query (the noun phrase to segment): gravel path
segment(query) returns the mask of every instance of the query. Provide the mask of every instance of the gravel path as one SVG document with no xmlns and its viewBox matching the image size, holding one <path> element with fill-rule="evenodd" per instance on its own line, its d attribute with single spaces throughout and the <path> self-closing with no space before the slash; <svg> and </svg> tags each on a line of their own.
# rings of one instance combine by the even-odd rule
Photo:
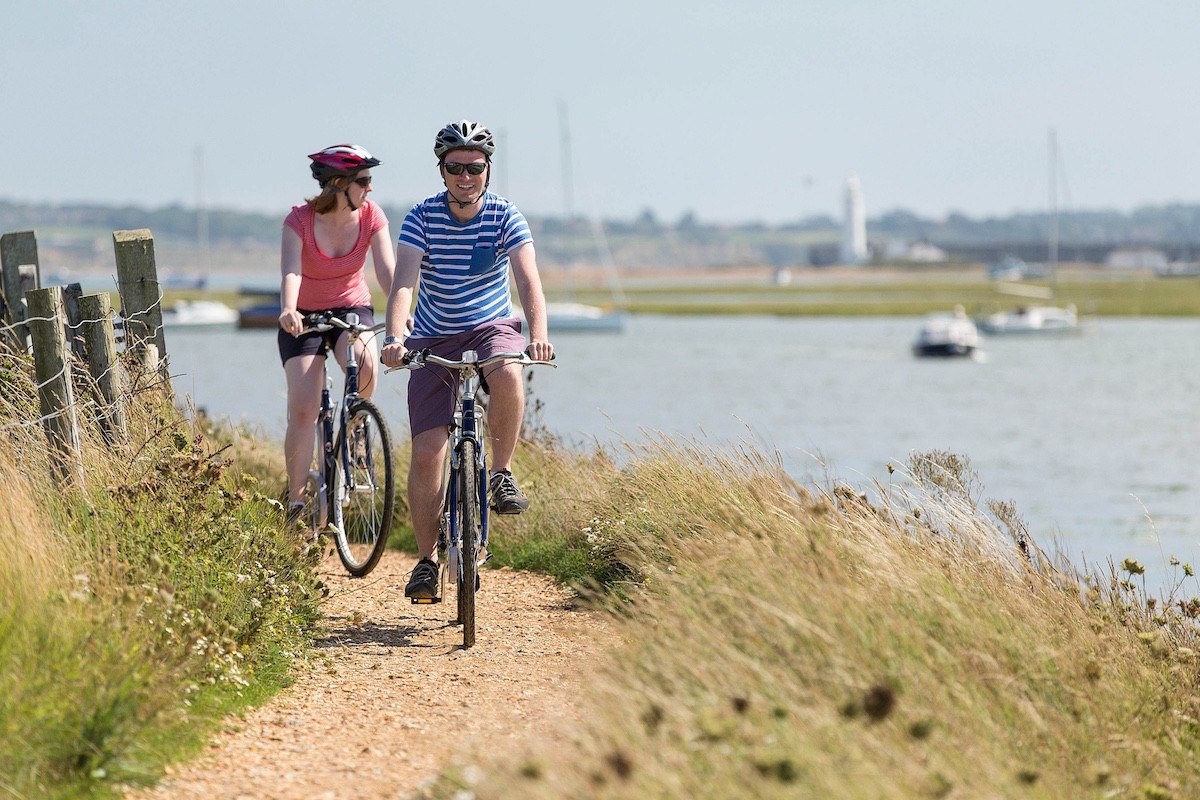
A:
<svg viewBox="0 0 1200 800">
<path fill-rule="evenodd" d="M 542 576 L 505 569 L 484 571 L 477 611 L 477 643 L 469 651 L 461 648 L 461 629 L 448 624 L 454 615 L 452 602 L 431 606 L 412 606 L 402 594 L 413 559 L 390 551 L 366 579 L 350 580 L 333 556 L 321 568 L 330 591 L 323 628 L 310 669 L 269 704 L 229 723 L 197 761 L 171 769 L 160 786 L 128 796 L 145 800 L 168 798 L 394 798 L 407 796 L 434 777 L 464 742 L 519 753 L 524 736 L 577 716 L 577 688 L 613 635 L 601 616 L 571 608 L 569 594 Z"/>
</svg>

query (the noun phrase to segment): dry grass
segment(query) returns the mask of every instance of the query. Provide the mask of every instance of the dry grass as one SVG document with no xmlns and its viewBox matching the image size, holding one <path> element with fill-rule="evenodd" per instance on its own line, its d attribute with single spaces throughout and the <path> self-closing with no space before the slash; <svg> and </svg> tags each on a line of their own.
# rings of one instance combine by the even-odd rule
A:
<svg viewBox="0 0 1200 800">
<path fill-rule="evenodd" d="M 303 649 L 319 595 L 305 548 L 283 533 L 277 513 L 216 447 L 172 406 L 148 375 L 132 384 L 128 407 L 128 437 L 110 444 L 92 422 L 96 405 L 85 379 L 75 382 L 82 430 L 80 459 L 83 484 L 65 484 L 57 477 L 36 406 L 36 392 L 28 359 L 0 354 L 0 797 L 106 797 L 118 794 L 123 783 L 151 780 L 165 761 L 197 746 L 214 719 L 276 688 L 285 678 L 287 661 Z"/>
<path fill-rule="evenodd" d="M 606 460 L 545 461 L 549 485 L 574 502 L 511 535 L 536 537 L 541 525 L 584 539 L 623 566 L 629 579 L 612 607 L 627 642 L 594 681 L 583 726 L 532 746 L 526 758 L 480 755 L 476 768 L 449 773 L 434 793 L 449 796 L 465 785 L 479 798 L 773 797 L 904 798 L 945 797 L 1193 797 L 1200 794 L 1196 755 L 1199 651 L 1193 602 L 1148 601 L 1126 573 L 1083 580 L 1065 565 L 1052 563 L 1026 537 L 1010 506 L 983 503 L 965 461 L 939 453 L 916 456 L 908 471 L 913 479 L 882 488 L 872 501 L 844 489 L 813 493 L 797 485 L 775 461 L 750 451 L 724 455 L 692 444 L 662 441 L 638 449 L 623 469 Z"/>
</svg>

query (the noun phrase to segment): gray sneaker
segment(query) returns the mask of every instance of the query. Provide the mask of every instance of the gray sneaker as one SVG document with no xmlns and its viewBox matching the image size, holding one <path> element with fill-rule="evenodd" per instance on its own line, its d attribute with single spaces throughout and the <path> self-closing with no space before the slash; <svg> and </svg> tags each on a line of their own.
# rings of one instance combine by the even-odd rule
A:
<svg viewBox="0 0 1200 800">
<path fill-rule="evenodd" d="M 498 471 L 492 474 L 489 483 L 489 488 L 491 499 L 490 507 L 499 514 L 509 515 L 520 514 L 528 508 L 529 503 L 527 498 L 520 490 L 510 471 Z"/>
</svg>

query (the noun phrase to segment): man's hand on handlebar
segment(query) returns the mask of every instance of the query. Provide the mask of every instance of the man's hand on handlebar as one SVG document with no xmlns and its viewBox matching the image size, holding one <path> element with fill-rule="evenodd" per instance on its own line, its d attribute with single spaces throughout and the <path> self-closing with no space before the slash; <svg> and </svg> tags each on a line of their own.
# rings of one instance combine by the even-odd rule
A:
<svg viewBox="0 0 1200 800">
<path fill-rule="evenodd" d="M 406 350 L 405 345 L 401 342 L 397 341 L 387 345 L 383 346 L 380 352 L 380 358 L 382 363 L 389 368 L 394 368 L 402 365 Z"/>
<path fill-rule="evenodd" d="M 548 361 L 552 359 L 554 355 L 554 349 L 552 344 L 547 341 L 532 341 L 525 349 L 526 354 L 533 360 L 540 361 Z"/>
</svg>

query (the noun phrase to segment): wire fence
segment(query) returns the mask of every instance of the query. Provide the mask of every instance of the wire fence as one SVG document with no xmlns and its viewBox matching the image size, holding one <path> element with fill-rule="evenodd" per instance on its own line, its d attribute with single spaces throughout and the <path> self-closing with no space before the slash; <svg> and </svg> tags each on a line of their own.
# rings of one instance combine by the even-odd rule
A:
<svg viewBox="0 0 1200 800">
<path fill-rule="evenodd" d="M 159 286 L 154 258 L 153 238 L 149 230 L 113 232 L 121 313 L 114 312 L 108 294 L 83 295 L 78 285 L 41 287 L 35 234 L 31 230 L 0 235 L 0 265 L 3 275 L 0 309 L 0 379 L 6 383 L 0 408 L 0 435 L 18 435 L 40 426 L 45 432 L 52 469 L 68 483 L 83 483 L 80 425 L 98 427 L 110 447 L 127 447 L 126 406 L 149 390 L 172 396 L 167 368 Z"/>
</svg>

